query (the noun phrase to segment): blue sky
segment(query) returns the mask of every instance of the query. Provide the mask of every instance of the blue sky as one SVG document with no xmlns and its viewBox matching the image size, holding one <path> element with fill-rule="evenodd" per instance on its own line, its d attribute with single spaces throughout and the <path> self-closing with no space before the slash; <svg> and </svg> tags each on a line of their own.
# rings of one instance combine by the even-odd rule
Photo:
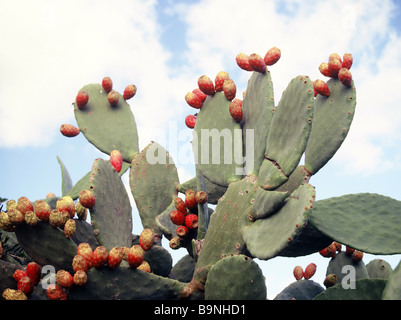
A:
<svg viewBox="0 0 401 320">
<path fill-rule="evenodd" d="M 0 28 L 8 31 L 3 35 L 0 65 L 0 133 L 1 173 L 0 198 L 17 199 L 22 195 L 34 200 L 45 197 L 48 192 L 61 193 L 61 173 L 56 157 L 60 156 L 75 183 L 91 169 L 94 158 L 109 158 L 87 142 L 82 134 L 72 139 L 61 136 L 59 126 L 64 123 L 76 124 L 71 105 L 78 90 L 87 83 L 98 82 L 106 75 L 113 79 L 115 88 L 121 92 L 127 84 L 134 83 L 139 91 L 130 104 L 137 120 L 141 149 L 153 139 L 170 149 L 177 143 L 176 153 L 172 155 L 178 167 L 181 181 L 191 178 L 195 168 L 182 159 L 180 153 L 188 144 L 192 132 L 184 126 L 184 117 L 195 111 L 186 105 L 184 95 L 195 87 L 199 76 L 206 74 L 213 78 L 221 70 L 227 71 L 237 84 L 239 94 L 245 90 L 250 74 L 236 67 L 235 57 L 238 52 L 263 54 L 274 45 L 282 49 L 282 58 L 271 70 L 277 103 L 289 80 L 300 74 L 307 74 L 313 79 L 322 78 L 317 68 L 333 52 L 354 54 L 354 65 L 351 70 L 357 87 L 357 110 L 349 136 L 338 153 L 310 182 L 316 187 L 317 200 L 349 193 L 369 192 L 382 194 L 401 200 L 398 181 L 401 174 L 401 93 L 399 86 L 401 43 L 401 8 L 399 2 L 390 0 L 324 1 L 219 1 L 202 0 L 196 1 L 115 1 L 111 7 L 109 1 L 67 1 L 38 0 L 8 2 L 0 13 Z M 268 295 L 273 295 L 292 281 L 292 270 L 295 265 L 318 261 L 317 281 L 321 283 L 327 260 L 314 255 L 299 259 L 260 262 L 268 282 Z M 169 126 L 177 126 L 182 139 L 178 141 L 169 136 Z M 134 230 L 141 231 L 139 219 L 134 216 Z M 392 264 L 398 263 L 400 257 L 390 257 Z M 280 277 L 272 276 L 281 270 Z"/>
</svg>

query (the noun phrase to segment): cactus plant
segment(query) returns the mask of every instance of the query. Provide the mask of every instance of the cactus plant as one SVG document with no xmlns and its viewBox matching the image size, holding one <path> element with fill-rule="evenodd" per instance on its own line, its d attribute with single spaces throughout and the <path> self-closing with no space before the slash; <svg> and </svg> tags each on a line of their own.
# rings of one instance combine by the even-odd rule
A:
<svg viewBox="0 0 401 320">
<path fill-rule="evenodd" d="M 216 87 L 207 76 L 199 77 L 198 87 L 187 95 L 185 100 L 198 111 L 193 128 L 193 145 L 196 177 L 180 183 L 176 165 L 166 149 L 155 141 L 140 150 L 135 119 L 127 100 L 133 96 L 106 89 L 103 84 L 89 84 L 80 89 L 73 110 L 79 129 L 89 142 L 110 157 L 115 151 L 122 156 L 122 168 L 104 159 L 95 159 L 91 171 L 74 185 L 64 163 L 58 158 L 62 174 L 61 197 L 51 197 L 33 202 L 47 203 L 48 209 L 45 214 L 34 211 L 39 220 L 35 225 L 9 219 L 11 212 L 18 210 L 12 202 L 0 215 L 1 231 L 12 234 L 26 255 L 43 267 L 51 265 L 55 272 L 62 270 L 75 274 L 76 282 L 69 288 L 51 287 L 46 297 L 54 299 L 54 289 L 61 293 L 58 297 L 72 299 L 266 299 L 267 286 L 256 259 L 269 260 L 278 256 L 295 257 L 321 252 L 334 241 L 364 252 L 379 254 L 401 253 L 399 231 L 401 202 L 381 195 L 360 193 L 316 201 L 316 190 L 310 181 L 338 150 L 349 132 L 356 106 L 356 89 L 353 81 L 345 85 L 333 74 L 328 82 L 325 95 L 318 94 L 313 81 L 306 75 L 295 76 L 288 84 L 276 106 L 271 72 L 258 54 L 240 55 L 236 59 L 241 69 L 251 72 L 241 109 L 233 117 L 230 113 L 230 102 L 235 98 L 236 86 L 227 73 L 216 78 Z M 364 262 L 354 263 L 345 251 L 336 255 L 335 249 L 330 251 L 330 261 L 327 273 L 342 281 L 340 271 L 344 265 L 358 267 L 357 291 L 351 293 L 337 284 L 326 289 L 311 280 L 300 280 L 283 290 L 276 299 L 316 299 L 399 298 L 400 267 L 386 272 L 386 276 L 376 280 L 373 263 L 367 270 Z M 129 184 L 143 228 L 152 232 L 154 239 L 148 247 L 141 249 L 139 236 L 132 233 L 132 207 L 121 176 L 129 170 Z M 14 271 L 26 268 L 3 253 L 1 260 L 1 289 L 17 289 L 12 278 Z M 78 246 L 86 242 L 92 250 L 102 247 L 103 254 L 109 254 L 108 264 L 79 259 Z M 161 245 L 163 236 L 168 239 L 173 250 L 185 249 L 188 254 L 173 266 L 171 253 Z M 171 219 L 171 213 L 178 209 L 194 223 L 177 233 L 177 221 Z M 188 198 L 180 209 L 176 207 L 177 197 L 184 196 L 189 189 L 194 194 L 202 192 L 202 200 L 190 205 Z M 59 200 L 75 199 L 72 212 L 58 206 Z M 51 212 L 57 211 L 59 224 L 50 225 L 48 219 Z M 46 298 L 43 292 L 34 291 L 29 298 Z M 83 202 L 83 191 L 93 197 L 90 204 Z M 135 249 L 141 251 L 140 261 L 133 263 Z M 2 298 L 15 297 L 7 290 Z M 275 64 L 267 57 L 269 69 Z M 146 269 L 139 266 L 143 259 Z M 21 216 L 33 216 L 25 212 Z M 304 155 L 304 164 L 299 163 Z"/>
</svg>

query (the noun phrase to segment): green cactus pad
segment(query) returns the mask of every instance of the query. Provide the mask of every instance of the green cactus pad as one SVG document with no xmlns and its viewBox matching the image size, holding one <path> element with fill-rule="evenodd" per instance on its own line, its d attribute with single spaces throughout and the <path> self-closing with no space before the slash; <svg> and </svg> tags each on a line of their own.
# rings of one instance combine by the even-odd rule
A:
<svg viewBox="0 0 401 320">
<path fill-rule="evenodd" d="M 96 201 L 95 205 L 90 211 L 92 227 L 99 244 L 110 250 L 114 247 L 130 247 L 132 239 L 132 210 L 126 189 L 119 175 L 112 166 L 109 161 L 101 159 L 96 159 L 93 164 L 92 171 L 89 181 L 91 190 L 95 196 Z"/>
<path fill-rule="evenodd" d="M 89 179 L 91 174 L 91 170 L 79 180 L 69 191 L 67 195 L 72 197 L 71 198 L 75 200 L 79 197 L 79 193 L 83 190 L 85 190 L 89 189 Z M 130 163 L 123 162 L 121 171 L 118 173 L 120 177 L 127 171 L 130 166 Z"/>
<path fill-rule="evenodd" d="M 257 187 L 257 180 L 255 176 L 251 175 L 237 182 L 231 183 L 225 195 L 221 197 L 210 220 L 208 231 L 204 239 L 204 242 L 197 261 L 197 270 L 208 265 L 212 265 L 218 261 L 223 257 L 233 254 L 242 254 L 245 249 L 242 233 L 243 227 L 251 223 L 249 216 L 252 209 L 252 204 Z"/>
<path fill-rule="evenodd" d="M 247 249 L 252 256 L 263 260 L 267 260 L 276 256 L 281 251 L 292 243 L 306 225 L 307 220 L 313 206 L 315 197 L 315 188 L 309 184 L 303 184 L 290 195 L 285 201 L 286 202 L 278 212 L 271 216 L 264 219 L 257 220 L 243 229 L 243 238 L 246 244 Z"/>
<path fill-rule="evenodd" d="M 208 274 L 205 289 L 205 300 L 266 300 L 266 293 L 267 293 L 265 281 L 262 271 L 256 262 L 244 255 L 233 255 L 222 259 L 213 265 Z"/>
<path fill-rule="evenodd" d="M 292 283 L 288 286 L 275 297 L 274 300 L 293 300 L 291 299 L 300 300 L 311 300 L 320 293 L 324 291 L 324 288 L 319 284 L 311 280 L 300 280 Z"/>
<path fill-rule="evenodd" d="M 192 278 L 195 269 L 195 265 L 196 263 L 194 259 L 188 254 L 187 254 L 178 261 L 173 267 L 171 273 L 172 278 L 182 282 L 190 282 Z"/>
<path fill-rule="evenodd" d="M 248 82 L 247 88 L 242 107 L 243 113 L 243 119 L 241 123 L 243 134 L 243 149 L 246 160 L 245 174 L 253 174 L 258 175 L 259 169 L 265 157 L 266 143 L 269 131 L 271 120 L 274 114 L 274 98 L 273 85 L 270 72 L 268 71 L 264 73 L 254 72 Z M 248 150 L 251 154 L 245 154 Z"/>
<path fill-rule="evenodd" d="M 351 276 L 350 270 L 347 268 L 351 269 L 355 276 L 355 280 L 369 278 L 368 272 L 365 263 L 362 261 L 355 263 L 352 260 L 352 256 L 347 255 L 345 252 L 339 252 L 335 257 L 331 259 L 327 268 L 326 275 L 332 274 L 336 274 L 337 278 L 337 283 L 343 282 L 343 279 L 349 280 Z"/>
<path fill-rule="evenodd" d="M 4 290 L 8 288 L 13 289 L 17 289 L 17 282 L 13 277 L 14 272 L 19 268 L 17 265 L 0 259 L 0 291 L 2 294 Z"/>
<path fill-rule="evenodd" d="M 328 237 L 324 235 L 313 227 L 310 223 L 308 223 L 299 236 L 288 246 L 283 250 L 279 252 L 278 256 L 290 257 L 294 257 L 310 255 L 322 250 L 331 244 L 334 241 Z"/>
<path fill-rule="evenodd" d="M 337 79 L 331 79 L 326 82 L 330 90 L 330 96 L 326 97 L 319 95 L 316 97 L 314 105 L 315 113 L 312 126 L 312 129 L 306 149 L 305 154 L 305 168 L 312 174 L 316 174 L 335 154 L 345 139 L 348 133 L 354 116 L 356 104 L 356 91 L 353 81 L 351 87 L 346 87 Z"/>
<path fill-rule="evenodd" d="M 265 159 L 262 163 L 259 171 L 258 178 L 259 183 L 260 187 L 266 190 L 273 190 L 279 187 L 283 184 L 288 181 L 288 178 L 277 165 L 268 159 Z"/>
<path fill-rule="evenodd" d="M 213 204 L 217 204 L 218 201 L 221 196 L 226 192 L 227 188 L 228 187 L 223 187 L 213 183 L 205 177 L 204 176 L 205 186 L 205 191 L 208 195 L 208 203 Z M 178 186 L 178 190 L 181 194 L 182 192 L 184 195 L 186 190 L 191 189 L 195 191 L 195 192 L 199 191 L 197 188 L 197 184 L 196 177 L 195 177 Z"/>
<path fill-rule="evenodd" d="M 398 227 L 401 223 L 401 201 L 377 194 L 362 193 L 360 194 L 351 194 L 317 201 L 310 218 L 310 223 L 321 232 L 331 238 L 340 243 L 367 253 L 378 254 L 394 254 L 401 253 L 401 234 Z"/>
<path fill-rule="evenodd" d="M 71 239 L 67 239 L 61 229 L 51 227 L 48 223 L 38 221 L 37 225 L 33 227 L 26 224 L 25 223 L 18 226 L 15 231 L 18 240 L 21 246 L 31 259 L 41 265 L 51 265 L 57 269 L 63 269 L 68 271 L 72 271 L 72 261 L 77 252 L 77 246 Z"/>
<path fill-rule="evenodd" d="M 400 291 L 401 283 L 401 263 L 399 263 L 390 277 L 383 292 L 382 299 L 385 300 L 401 300 L 401 289 Z"/>
<path fill-rule="evenodd" d="M 150 266 L 152 273 L 165 277 L 169 275 L 172 269 L 172 263 L 173 261 L 171 255 L 168 250 L 161 246 L 157 245 L 153 245 L 150 249 L 145 252 L 144 260 L 148 262 Z"/>
<path fill-rule="evenodd" d="M 328 288 L 324 291 L 315 297 L 314 300 L 381 300 L 382 293 L 384 289 L 386 284 L 386 280 L 380 279 L 363 279 L 355 281 L 355 289 L 344 289 L 341 283 L 337 284 L 334 286 Z"/>
<path fill-rule="evenodd" d="M 185 284 L 181 282 L 149 273 L 140 270 L 134 269 L 120 265 L 120 266 L 113 270 L 106 268 L 98 269 L 94 268 L 90 269 L 87 273 L 88 280 L 85 286 L 74 286 L 69 291 L 68 298 L 72 300 L 154 300 L 179 299 L 184 288 Z"/>
<path fill-rule="evenodd" d="M 66 196 L 72 187 L 73 186 L 71 178 L 67 169 L 59 157 L 57 155 L 57 159 L 59 163 L 61 169 L 62 181 L 62 196 Z"/>
<path fill-rule="evenodd" d="M 216 184 L 225 187 L 231 182 L 242 179 L 243 168 L 242 164 L 243 160 L 242 149 L 242 132 L 239 124 L 231 116 L 229 112 L 229 105 L 230 101 L 225 98 L 224 93 L 220 92 L 216 92 L 213 96 L 208 96 L 198 114 L 194 131 L 194 135 L 192 144 L 197 167 L 207 179 Z"/>
<path fill-rule="evenodd" d="M 312 126 L 314 93 L 312 83 L 309 77 L 305 76 L 299 76 L 291 80 L 291 81 L 283 93 L 271 123 L 270 129 L 267 141 L 265 156 L 269 159 L 276 162 L 284 174 L 288 177 L 296 168 L 305 150 Z"/>
<path fill-rule="evenodd" d="M 94 249 L 99 245 L 98 243 L 92 227 L 89 223 L 83 220 L 75 219 L 74 219 L 76 226 L 76 231 L 74 235 L 70 238 L 78 245 L 81 243 L 88 243 L 94 251 Z"/>
<path fill-rule="evenodd" d="M 391 266 L 387 261 L 380 259 L 374 259 L 369 262 L 366 266 L 369 278 L 374 279 L 372 278 L 384 279 L 388 280 L 393 271 L 393 270 Z"/>
<path fill-rule="evenodd" d="M 100 84 L 89 84 L 80 89 L 80 91 L 86 91 L 89 96 L 89 102 L 83 109 L 79 109 L 74 101 L 74 111 L 76 120 L 80 130 L 85 135 L 86 139 L 101 151 L 109 155 L 114 150 L 119 150 L 123 158 L 123 160 L 130 163 L 134 155 L 139 152 L 138 141 L 138 134 L 135 119 L 129 104 L 125 101 L 121 94 L 117 106 L 111 106 L 107 98 L 107 94 Z"/>
<path fill-rule="evenodd" d="M 262 219 L 267 217 L 275 213 L 284 204 L 284 200 L 291 194 L 287 192 L 271 191 L 267 191 L 259 187 L 256 193 L 252 212 L 251 214 L 254 219 Z"/>
<path fill-rule="evenodd" d="M 159 144 L 152 142 L 140 153 L 134 156 L 131 164 L 130 175 L 129 173 L 131 191 L 137 206 L 138 211 L 144 228 L 151 228 L 158 234 L 158 228 L 155 220 L 171 203 L 178 193 L 177 188 L 179 184 L 179 179 L 176 167 L 168 152 Z"/>
</svg>

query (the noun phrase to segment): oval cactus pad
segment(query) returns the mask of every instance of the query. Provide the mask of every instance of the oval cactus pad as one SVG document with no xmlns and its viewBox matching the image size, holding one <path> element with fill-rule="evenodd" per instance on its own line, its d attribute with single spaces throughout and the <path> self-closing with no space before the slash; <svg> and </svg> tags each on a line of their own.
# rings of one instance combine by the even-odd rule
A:
<svg viewBox="0 0 401 320">
<path fill-rule="evenodd" d="M 128 103 L 121 96 L 117 105 L 112 106 L 107 99 L 107 93 L 100 84 L 88 84 L 79 91 L 86 91 L 89 96 L 89 100 L 86 106 L 79 110 L 75 101 L 74 106 L 74 111 L 76 120 L 81 131 L 89 142 L 106 154 L 110 154 L 114 150 L 118 150 L 122 153 L 123 160 L 130 163 L 134 154 L 139 153 L 138 140 L 138 136 L 136 124 L 134 116 Z"/>
</svg>

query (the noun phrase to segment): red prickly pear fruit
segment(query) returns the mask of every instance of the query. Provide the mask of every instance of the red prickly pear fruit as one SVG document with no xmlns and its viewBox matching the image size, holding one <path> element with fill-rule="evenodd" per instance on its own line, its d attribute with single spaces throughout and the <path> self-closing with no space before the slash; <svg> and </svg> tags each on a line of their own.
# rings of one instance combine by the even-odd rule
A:
<svg viewBox="0 0 401 320">
<path fill-rule="evenodd" d="M 27 273 L 26 271 L 21 269 L 18 269 L 14 272 L 13 277 L 17 282 L 23 277 L 27 277 Z"/>
<path fill-rule="evenodd" d="M 189 229 L 196 229 L 198 226 L 198 216 L 194 214 L 188 214 L 185 218 L 185 226 Z"/>
<path fill-rule="evenodd" d="M 108 250 L 103 246 L 97 246 L 93 252 L 92 261 L 93 261 L 93 265 L 95 268 L 99 268 L 104 267 L 108 260 Z"/>
<path fill-rule="evenodd" d="M 89 243 L 80 243 L 77 248 L 77 254 L 82 256 L 86 260 L 88 268 L 89 270 L 93 265 L 93 251 Z"/>
<path fill-rule="evenodd" d="M 123 98 L 126 100 L 128 100 L 135 96 L 137 89 L 135 85 L 131 84 L 124 89 L 123 96 Z"/>
<path fill-rule="evenodd" d="M 303 270 L 301 266 L 296 266 L 295 268 L 294 266 L 293 274 L 295 278 L 297 281 L 302 279 L 304 275 L 304 274 Z"/>
<path fill-rule="evenodd" d="M 26 271 L 27 276 L 31 279 L 34 285 L 36 285 L 39 283 L 41 275 L 41 266 L 35 262 L 31 262 L 27 264 Z"/>
<path fill-rule="evenodd" d="M 355 251 L 356 250 L 350 247 L 346 246 L 346 252 L 345 250 L 346 255 L 351 256 Z"/>
<path fill-rule="evenodd" d="M 331 258 L 336 256 L 336 253 L 337 249 L 335 244 L 334 242 L 327 247 L 320 251 L 318 252 L 324 257 L 326 257 Z"/>
<path fill-rule="evenodd" d="M 191 92 L 193 93 L 198 96 L 198 97 L 201 101 L 203 103 L 207 97 L 208 96 L 199 89 L 200 88 L 196 88 Z"/>
<path fill-rule="evenodd" d="M 139 270 L 150 273 L 151 271 L 151 270 L 150 266 L 148 262 L 144 260 L 137 268 Z"/>
<path fill-rule="evenodd" d="M 322 62 L 319 66 L 319 70 L 321 73 L 323 75 L 327 77 L 331 77 L 331 73 L 329 69 L 328 64 L 326 62 Z"/>
<path fill-rule="evenodd" d="M 335 248 L 336 246 L 336 250 L 339 254 L 342 250 L 342 244 L 338 242 L 334 242 Z"/>
<path fill-rule="evenodd" d="M 130 249 L 128 253 L 128 257 L 127 261 L 130 267 L 132 268 L 136 268 L 141 265 L 144 260 L 144 258 L 145 252 L 140 245 L 133 245 Z"/>
<path fill-rule="evenodd" d="M 334 53 L 330 54 L 328 61 L 329 61 L 329 62 L 335 59 L 340 60 L 338 61 L 342 62 L 341 56 L 337 53 Z"/>
<path fill-rule="evenodd" d="M 242 120 L 243 116 L 242 104 L 242 100 L 236 99 L 235 99 L 231 101 L 229 105 L 229 110 L 230 114 L 232 117 L 236 122 L 240 122 Z"/>
<path fill-rule="evenodd" d="M 246 71 L 253 71 L 253 69 L 250 64 L 249 61 L 249 56 L 244 53 L 239 53 L 236 57 L 236 62 L 238 66 L 242 69 Z"/>
<path fill-rule="evenodd" d="M 121 263 L 123 259 L 123 249 L 120 247 L 113 247 L 110 251 L 108 255 L 108 267 L 112 269 L 114 269 L 118 267 Z"/>
<path fill-rule="evenodd" d="M 328 274 L 324 280 L 323 284 L 324 284 L 326 288 L 328 288 L 334 286 L 337 282 L 337 275 L 335 274 Z"/>
<path fill-rule="evenodd" d="M 182 244 L 182 240 L 181 238 L 177 236 L 178 237 L 174 237 L 170 239 L 169 243 L 169 247 L 174 250 L 176 250 L 180 248 Z"/>
<path fill-rule="evenodd" d="M 65 237 L 69 239 L 70 238 L 76 233 L 76 224 L 74 219 L 68 219 L 64 226 L 64 233 Z"/>
<path fill-rule="evenodd" d="M 17 208 L 24 216 L 25 214 L 25 213 L 29 211 L 33 211 L 34 209 L 32 202 L 26 197 L 20 197 L 17 202 Z"/>
<path fill-rule="evenodd" d="M 79 194 L 79 202 L 85 207 L 89 209 L 91 209 L 94 207 L 95 203 L 95 197 L 91 190 L 82 190 Z"/>
<path fill-rule="evenodd" d="M 30 278 L 26 276 L 27 277 L 23 277 L 18 281 L 17 288 L 18 290 L 22 291 L 25 295 L 30 296 L 32 293 L 34 289 L 34 285 Z"/>
<path fill-rule="evenodd" d="M 19 300 L 28 300 L 28 298 L 22 291 L 8 288 L 7 288 L 3 291 L 2 296 L 5 300 L 14 300 L 12 301 Z"/>
<path fill-rule="evenodd" d="M 223 91 L 223 87 L 224 81 L 230 79 L 229 75 L 228 73 L 224 71 L 220 71 L 217 75 L 215 79 L 215 90 L 216 92 L 220 92 Z"/>
<path fill-rule="evenodd" d="M 110 162 L 111 164 L 118 173 L 121 171 L 123 162 L 122 156 L 119 150 L 112 150 L 110 154 Z"/>
<path fill-rule="evenodd" d="M 73 137 L 77 136 L 80 132 L 80 129 L 70 124 L 62 124 L 60 127 L 60 131 L 63 136 L 68 137 Z"/>
<path fill-rule="evenodd" d="M 107 96 L 108 102 L 111 104 L 109 105 L 116 106 L 118 104 L 119 98 L 120 96 L 118 92 L 113 90 L 109 92 Z"/>
<path fill-rule="evenodd" d="M 275 47 L 273 47 L 267 52 L 264 58 L 264 61 L 266 65 L 270 66 L 275 64 L 276 63 L 277 63 L 281 56 L 281 51 L 279 48 Z"/>
<path fill-rule="evenodd" d="M 185 100 L 189 106 L 190 106 L 196 109 L 200 109 L 202 107 L 203 103 L 199 97 L 194 93 L 192 92 L 188 92 L 185 96 Z"/>
<path fill-rule="evenodd" d="M 200 204 L 203 204 L 207 202 L 208 200 L 208 196 L 206 192 L 204 191 L 198 191 L 195 195 L 196 202 Z"/>
<path fill-rule="evenodd" d="M 44 221 L 49 221 L 50 214 L 52 210 L 51 209 L 49 204 L 43 200 L 39 200 L 35 202 L 35 208 L 34 208 L 36 216 L 41 220 Z"/>
<path fill-rule="evenodd" d="M 139 243 L 143 250 L 146 251 L 147 251 L 153 246 L 154 242 L 154 237 L 155 235 L 152 229 L 146 228 L 141 233 L 139 237 Z"/>
<path fill-rule="evenodd" d="M 266 65 L 262 57 L 255 53 L 254 53 L 249 56 L 249 63 L 253 70 L 257 72 L 262 73 L 266 72 Z"/>
<path fill-rule="evenodd" d="M 64 270 L 59 270 L 56 275 L 56 283 L 60 286 L 67 289 L 71 288 L 74 283 L 74 279 L 73 277 L 68 271 Z"/>
<path fill-rule="evenodd" d="M 186 226 L 182 225 L 177 227 L 176 232 L 177 236 L 183 238 L 189 233 L 189 229 Z"/>
<path fill-rule="evenodd" d="M 330 72 L 331 76 L 331 77 L 336 78 L 338 77 L 339 70 L 342 68 L 342 62 L 338 59 L 334 58 L 334 59 L 329 60 L 328 64 L 328 68 Z"/>
<path fill-rule="evenodd" d="M 185 223 L 185 219 L 186 215 L 181 211 L 177 210 L 172 210 L 170 213 L 170 218 L 172 222 L 176 225 L 183 225 Z"/>
<path fill-rule="evenodd" d="M 343 85 L 347 87 L 351 87 L 352 83 L 352 75 L 350 71 L 346 68 L 341 68 L 338 74 L 338 77 L 340 81 Z"/>
<path fill-rule="evenodd" d="M 353 63 L 353 57 L 351 53 L 345 53 L 343 56 L 342 67 L 348 69 L 348 71 L 351 67 Z"/>
<path fill-rule="evenodd" d="M 113 86 L 113 83 L 110 77 L 104 77 L 102 80 L 102 86 L 104 90 L 108 93 L 112 90 Z"/>
<path fill-rule="evenodd" d="M 18 225 L 22 224 L 25 221 L 24 216 L 20 211 L 16 209 L 13 209 L 8 211 L 8 215 L 9 221 L 10 221 L 12 225 Z"/>
<path fill-rule="evenodd" d="M 87 281 L 87 273 L 82 270 L 77 270 L 79 271 L 75 272 L 73 279 L 75 285 L 83 286 Z"/>
<path fill-rule="evenodd" d="M 309 279 L 315 274 L 317 266 L 315 265 L 317 264 L 311 263 L 305 268 L 304 275 L 305 280 L 307 280 Z"/>
<path fill-rule="evenodd" d="M 187 208 L 192 209 L 196 206 L 197 203 L 195 197 L 196 194 L 194 190 L 190 189 L 187 189 L 185 193 L 185 203 L 187 207 Z"/>
<path fill-rule="evenodd" d="M 198 86 L 199 88 L 204 94 L 209 95 L 213 95 L 215 92 L 215 88 L 213 82 L 208 76 L 204 75 L 198 79 Z"/>
<path fill-rule="evenodd" d="M 49 299 L 52 300 L 67 300 L 67 295 L 65 291 L 59 286 L 56 284 L 51 284 L 47 287 L 46 292 L 46 293 Z"/>
<path fill-rule="evenodd" d="M 188 128 L 192 129 L 194 128 L 196 123 L 196 118 L 197 120 L 196 116 L 192 115 L 188 115 L 185 119 L 185 123 Z"/>
<path fill-rule="evenodd" d="M 362 251 L 356 250 L 355 250 L 352 255 L 352 260 L 354 263 L 358 263 L 363 260 L 363 255 L 364 255 Z"/>
<path fill-rule="evenodd" d="M 323 96 L 328 97 L 330 94 L 330 89 L 329 89 L 327 84 L 322 80 L 318 79 L 313 84 L 313 86 L 317 93 Z"/>
<path fill-rule="evenodd" d="M 87 104 L 89 100 L 89 96 L 87 92 L 85 91 L 79 91 L 76 97 L 76 104 L 79 109 L 83 109 Z"/>
<path fill-rule="evenodd" d="M 236 94 L 236 86 L 233 80 L 232 79 L 228 79 L 224 81 L 223 86 L 223 91 L 226 98 L 226 99 L 230 101 L 234 99 Z"/>
<path fill-rule="evenodd" d="M 179 197 L 176 197 L 175 200 L 175 208 L 179 211 L 183 212 L 186 216 L 187 212 L 187 208 L 185 203 L 183 199 Z"/>
<path fill-rule="evenodd" d="M 72 265 L 74 272 L 78 272 L 76 271 L 81 270 L 83 271 L 86 272 L 88 271 L 88 265 L 84 257 L 78 254 L 74 256 L 73 260 Z"/>
</svg>

